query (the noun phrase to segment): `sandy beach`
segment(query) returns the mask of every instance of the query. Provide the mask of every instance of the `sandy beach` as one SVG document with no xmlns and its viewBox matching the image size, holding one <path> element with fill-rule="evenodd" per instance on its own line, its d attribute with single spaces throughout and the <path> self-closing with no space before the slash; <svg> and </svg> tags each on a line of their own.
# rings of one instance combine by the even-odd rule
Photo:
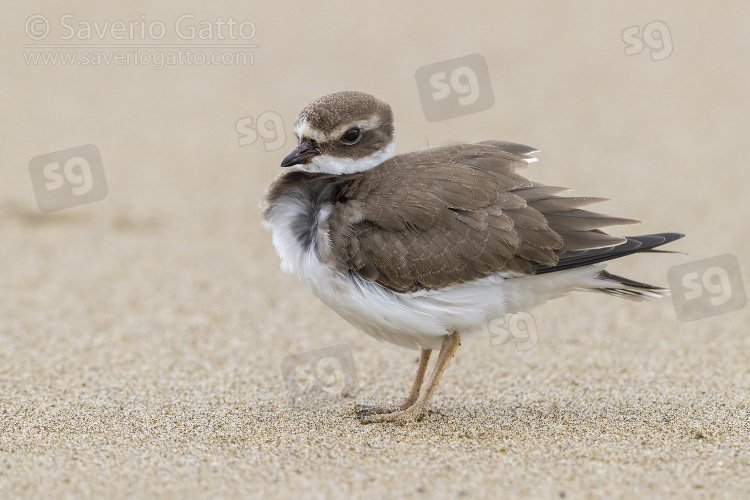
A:
<svg viewBox="0 0 750 500">
<path fill-rule="evenodd" d="M 748 282 L 750 150 L 750 5 L 738 2 L 710 5 L 581 2 L 504 4 L 343 4 L 184 3 L 170 7 L 138 1 L 116 4 L 12 2 L 2 20 L 3 151 L 0 214 L 0 498 L 750 498 L 750 318 L 744 301 Z M 354 414 L 355 404 L 395 403 L 407 395 L 419 354 L 368 338 L 327 308 L 293 275 L 282 274 L 269 234 L 261 227 L 259 204 L 281 161 L 296 145 L 291 126 L 302 107 L 323 94 L 346 89 L 366 91 L 391 104 L 396 119 L 397 153 L 457 140 L 503 139 L 533 145 L 542 151 L 523 174 L 543 183 L 573 187 L 572 195 L 610 198 L 597 211 L 642 220 L 641 226 L 614 228 L 613 234 L 684 233 L 688 236 L 668 246 L 679 254 L 637 255 L 613 262 L 606 269 L 637 280 L 680 288 L 676 297 L 640 303 L 589 293 L 573 294 L 531 311 L 523 337 L 511 330 L 465 341 L 447 370 L 423 421 L 404 425 L 359 425 Z M 451 73 L 449 61 L 476 54 L 486 62 L 486 80 L 477 65 L 477 110 L 433 102 L 416 70 L 430 64 Z M 684 305 L 694 291 L 701 307 Z"/>
</svg>

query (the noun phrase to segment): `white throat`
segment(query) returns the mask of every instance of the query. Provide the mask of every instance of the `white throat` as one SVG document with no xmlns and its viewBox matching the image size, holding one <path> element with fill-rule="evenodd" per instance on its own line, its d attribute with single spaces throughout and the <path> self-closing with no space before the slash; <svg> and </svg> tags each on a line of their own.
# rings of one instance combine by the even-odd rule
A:
<svg viewBox="0 0 750 500">
<path fill-rule="evenodd" d="M 295 168 L 306 172 L 315 173 L 324 173 L 338 175 L 357 173 L 366 171 L 393 157 L 395 149 L 395 138 L 384 148 L 367 157 L 356 159 L 323 155 L 313 157 L 310 162 L 303 164 L 296 165 Z"/>
</svg>

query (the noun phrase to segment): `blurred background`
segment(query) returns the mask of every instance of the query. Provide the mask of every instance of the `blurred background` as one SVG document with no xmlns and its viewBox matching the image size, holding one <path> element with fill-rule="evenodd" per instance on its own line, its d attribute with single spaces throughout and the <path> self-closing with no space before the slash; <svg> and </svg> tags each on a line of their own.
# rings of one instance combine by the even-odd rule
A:
<svg viewBox="0 0 750 500">
<path fill-rule="evenodd" d="M 689 254 L 641 256 L 610 264 L 608 270 L 650 283 L 667 286 L 667 269 L 677 265 L 730 253 L 738 257 L 742 276 L 749 276 L 750 6 L 746 2 L 13 2 L 1 18 L 3 139 L 0 183 L 0 392 L 17 408 L 70 401 L 275 401 L 283 387 L 279 365 L 284 357 L 336 344 L 350 345 L 362 387 L 360 400 L 400 398 L 411 378 L 415 354 L 372 341 L 317 302 L 295 276 L 282 275 L 269 235 L 259 224 L 259 203 L 281 160 L 296 144 L 291 128 L 298 113 L 309 102 L 332 91 L 360 89 L 392 105 L 396 119 L 397 153 L 455 140 L 514 140 L 540 149 L 539 160 L 524 173 L 542 183 L 572 187 L 572 195 L 611 198 L 598 211 L 644 221 L 641 226 L 613 229 L 618 234 L 686 232 L 686 238 L 669 246 Z M 471 376 L 482 398 L 505 398 L 504 391 L 515 382 L 621 376 L 624 372 L 659 391 L 746 388 L 746 308 L 691 322 L 679 322 L 669 299 L 644 305 L 579 293 L 533 312 L 539 332 L 539 345 L 521 354 L 510 345 L 489 349 L 485 339 L 467 342 L 438 392 L 461 400 L 458 388 Z M 92 198 L 50 194 L 86 184 L 86 173 L 66 160 L 82 151 L 91 169 Z M 477 79 L 450 76 L 465 56 Z M 456 100 L 473 92 L 480 94 L 474 109 Z M 445 104 L 433 101 L 440 89 L 429 82 L 448 85 Z M 659 376 L 675 374 L 659 387 Z"/>
</svg>

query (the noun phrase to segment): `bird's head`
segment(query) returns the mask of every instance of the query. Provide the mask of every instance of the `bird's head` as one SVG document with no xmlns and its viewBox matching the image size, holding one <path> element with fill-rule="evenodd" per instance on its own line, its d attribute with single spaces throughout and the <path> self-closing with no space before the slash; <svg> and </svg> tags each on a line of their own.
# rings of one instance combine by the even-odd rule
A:
<svg viewBox="0 0 750 500">
<path fill-rule="evenodd" d="M 392 111 L 388 104 L 368 94 L 354 91 L 343 91 L 324 96 L 312 102 L 303 109 L 294 125 L 294 132 L 298 139 L 298 146 L 281 163 L 281 167 L 293 167 L 307 172 L 340 175 L 366 171 L 393 156 L 395 142 Z"/>
</svg>

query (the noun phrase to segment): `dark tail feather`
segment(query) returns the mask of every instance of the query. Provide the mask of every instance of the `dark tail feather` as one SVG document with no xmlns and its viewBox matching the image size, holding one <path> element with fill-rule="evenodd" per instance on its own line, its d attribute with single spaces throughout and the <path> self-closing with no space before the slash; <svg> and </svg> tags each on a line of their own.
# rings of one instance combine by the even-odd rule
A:
<svg viewBox="0 0 750 500">
<path fill-rule="evenodd" d="M 641 252 L 664 252 L 652 249 L 679 239 L 685 235 L 678 233 L 661 233 L 649 235 L 626 237 L 626 242 L 614 246 L 587 250 L 558 252 L 558 264 L 554 266 L 535 265 L 535 274 L 541 274 L 575 268 L 594 264 Z"/>
<path fill-rule="evenodd" d="M 656 234 L 630 237 L 626 237 L 626 241 L 619 245 L 603 248 L 578 251 L 565 251 L 556 253 L 559 260 L 557 266 L 538 266 L 534 268 L 537 274 L 542 274 L 591 265 L 641 252 L 658 253 L 675 253 L 670 251 L 654 250 L 655 248 L 683 237 L 683 234 L 675 233 Z M 600 292 L 632 300 L 641 300 L 664 297 L 670 293 L 669 289 L 650 285 L 612 274 L 603 270 L 596 276 L 601 282 L 595 286 L 583 288 L 587 290 Z"/>
<path fill-rule="evenodd" d="M 615 286 L 609 286 L 593 288 L 589 290 L 601 292 L 631 300 L 643 300 L 653 298 L 660 298 L 669 295 L 670 290 L 665 288 L 639 282 L 603 271 L 597 275 L 597 278 L 611 283 Z"/>
</svg>

